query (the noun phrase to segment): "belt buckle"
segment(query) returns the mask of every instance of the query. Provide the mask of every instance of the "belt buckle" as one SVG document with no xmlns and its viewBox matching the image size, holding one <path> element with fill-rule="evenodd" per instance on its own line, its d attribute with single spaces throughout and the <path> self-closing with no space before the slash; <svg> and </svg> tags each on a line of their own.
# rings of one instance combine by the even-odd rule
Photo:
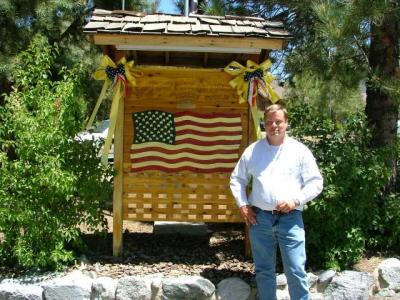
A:
<svg viewBox="0 0 400 300">
<path fill-rule="evenodd" d="M 284 213 L 278 210 L 273 210 L 272 209 L 271 214 L 274 215 L 280 216 L 284 214 Z"/>
</svg>

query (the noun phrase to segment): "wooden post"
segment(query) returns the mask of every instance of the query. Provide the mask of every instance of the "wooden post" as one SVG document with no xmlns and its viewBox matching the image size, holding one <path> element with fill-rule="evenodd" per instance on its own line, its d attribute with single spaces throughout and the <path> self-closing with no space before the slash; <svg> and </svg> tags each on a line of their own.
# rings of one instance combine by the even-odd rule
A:
<svg viewBox="0 0 400 300">
<path fill-rule="evenodd" d="M 245 257 L 247 258 L 251 258 L 252 256 L 250 240 L 249 235 L 249 226 L 245 225 Z"/>
<path fill-rule="evenodd" d="M 253 118 L 250 107 L 248 105 L 248 140 L 248 146 L 252 143 L 257 140 L 256 131 L 254 127 L 254 123 Z M 249 234 L 250 234 L 249 230 L 249 226 L 245 225 L 245 257 L 249 258 L 252 256 L 251 249 L 250 239 Z M 248 186 L 247 189 L 247 195 L 249 195 L 250 191 Z"/>
<path fill-rule="evenodd" d="M 123 138 L 124 116 L 124 97 L 121 97 L 120 100 L 119 107 L 117 115 L 117 119 L 114 136 L 114 166 L 116 173 L 114 180 L 113 203 L 113 256 L 119 256 L 122 254 L 123 240 L 122 236 L 123 218 L 122 219 L 123 213 L 122 209 L 123 207 L 122 201 L 123 191 Z"/>
</svg>

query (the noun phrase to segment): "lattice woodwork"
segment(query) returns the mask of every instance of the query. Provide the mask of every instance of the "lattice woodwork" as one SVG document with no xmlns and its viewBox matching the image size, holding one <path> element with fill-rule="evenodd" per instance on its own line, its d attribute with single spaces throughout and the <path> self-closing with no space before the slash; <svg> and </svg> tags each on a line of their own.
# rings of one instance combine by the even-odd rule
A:
<svg viewBox="0 0 400 300">
<path fill-rule="evenodd" d="M 205 174 L 185 173 L 167 174 L 159 172 L 147 172 L 131 174 L 125 176 L 124 185 L 124 194 L 123 201 L 124 219 L 137 220 L 189 221 L 196 222 L 241 222 L 241 219 L 237 213 L 237 209 L 228 188 L 229 180 L 229 175 L 225 174 Z"/>
</svg>

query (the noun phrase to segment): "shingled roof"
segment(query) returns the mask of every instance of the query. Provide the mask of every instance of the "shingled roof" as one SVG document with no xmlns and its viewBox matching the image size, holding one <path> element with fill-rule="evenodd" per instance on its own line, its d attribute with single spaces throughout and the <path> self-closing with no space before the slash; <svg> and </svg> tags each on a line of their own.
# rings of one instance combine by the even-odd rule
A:
<svg viewBox="0 0 400 300">
<path fill-rule="evenodd" d="M 111 11 L 96 9 L 91 18 L 84 28 L 84 32 L 89 33 L 111 33 L 134 34 L 155 34 L 174 35 L 178 34 L 193 35 L 224 36 L 250 36 L 282 38 L 286 38 L 291 35 L 283 28 L 282 22 L 275 22 L 256 17 L 228 16 L 220 16 L 192 15 L 188 17 L 178 15 L 156 14 L 147 15 L 125 11 Z"/>
<path fill-rule="evenodd" d="M 84 28 L 84 32 L 89 34 L 94 44 L 115 46 L 117 50 L 184 52 L 259 54 L 264 50 L 281 49 L 291 34 L 283 26 L 283 22 L 271 21 L 257 17 L 229 16 L 215 16 L 191 14 L 187 17 L 179 15 L 163 14 L 145 14 L 126 11 L 111 11 L 95 9 L 89 21 Z"/>
</svg>

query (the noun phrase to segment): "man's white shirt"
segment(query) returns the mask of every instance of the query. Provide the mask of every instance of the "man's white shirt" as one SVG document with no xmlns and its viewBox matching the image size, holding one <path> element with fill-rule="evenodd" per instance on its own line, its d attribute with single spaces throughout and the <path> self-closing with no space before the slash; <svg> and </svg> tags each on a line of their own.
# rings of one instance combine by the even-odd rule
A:
<svg viewBox="0 0 400 300">
<path fill-rule="evenodd" d="M 302 210 L 305 203 L 312 200 L 322 191 L 323 185 L 323 180 L 314 157 L 309 149 L 303 144 L 289 136 L 285 136 L 284 143 L 278 146 L 270 145 L 266 139 L 259 140 L 246 148 L 231 175 L 230 182 L 230 188 L 239 208 L 245 205 L 253 205 L 265 210 L 274 210 L 280 200 L 293 200 L 298 201 L 300 205 L 296 209 Z M 246 188 L 250 182 L 252 177 L 252 184 L 250 196 L 247 198 Z"/>
</svg>

